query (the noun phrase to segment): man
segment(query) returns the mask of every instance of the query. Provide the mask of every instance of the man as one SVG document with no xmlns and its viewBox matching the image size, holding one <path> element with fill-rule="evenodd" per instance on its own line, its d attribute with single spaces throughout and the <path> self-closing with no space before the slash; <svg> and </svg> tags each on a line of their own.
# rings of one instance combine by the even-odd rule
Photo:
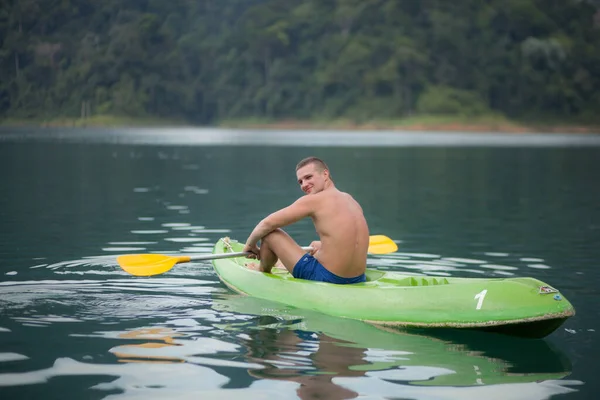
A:
<svg viewBox="0 0 600 400">
<path fill-rule="evenodd" d="M 320 158 L 310 157 L 299 162 L 296 168 L 297 179 L 302 191 L 306 194 L 291 205 L 269 215 L 256 226 L 246 241 L 244 251 L 252 253 L 251 258 L 259 258 L 260 264 L 249 267 L 269 273 L 278 259 L 295 278 L 321 281 L 340 284 L 364 282 L 369 236 L 369 230 L 361 207 L 349 194 L 339 191 L 332 181 L 328 167 Z M 280 228 L 298 221 L 306 217 L 311 217 L 320 240 L 311 243 L 311 249 L 308 254 L 286 233 Z M 261 240 L 260 250 L 256 243 Z"/>
</svg>

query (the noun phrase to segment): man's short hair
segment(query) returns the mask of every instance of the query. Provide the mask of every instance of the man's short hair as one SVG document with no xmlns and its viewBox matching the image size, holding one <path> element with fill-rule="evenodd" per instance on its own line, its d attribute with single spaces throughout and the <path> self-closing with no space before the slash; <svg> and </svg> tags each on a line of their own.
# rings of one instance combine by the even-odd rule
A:
<svg viewBox="0 0 600 400">
<path fill-rule="evenodd" d="M 299 162 L 296 167 L 296 171 L 305 166 L 311 164 L 315 164 L 316 168 L 321 172 L 324 170 L 329 170 L 328 166 L 327 165 L 324 161 L 319 158 L 312 156 L 304 159 Z"/>
</svg>

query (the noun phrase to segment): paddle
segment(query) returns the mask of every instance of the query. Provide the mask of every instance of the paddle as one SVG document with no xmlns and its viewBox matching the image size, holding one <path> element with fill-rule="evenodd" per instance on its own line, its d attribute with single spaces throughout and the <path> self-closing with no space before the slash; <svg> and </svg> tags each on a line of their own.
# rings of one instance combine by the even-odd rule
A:
<svg viewBox="0 0 600 400">
<path fill-rule="evenodd" d="M 117 262 L 124 271 L 136 276 L 150 276 L 168 272 L 175 264 L 189 262 L 193 260 L 207 260 L 245 256 L 249 255 L 249 253 L 243 252 L 232 252 L 234 253 L 213 254 L 184 256 L 172 256 L 160 254 L 138 254 L 124 255 L 117 257 Z M 368 252 L 372 254 L 384 254 L 394 252 L 398 249 L 397 245 L 389 238 L 383 235 L 371 235 L 369 242 Z M 307 251 L 311 249 L 310 247 L 302 247 Z"/>
</svg>

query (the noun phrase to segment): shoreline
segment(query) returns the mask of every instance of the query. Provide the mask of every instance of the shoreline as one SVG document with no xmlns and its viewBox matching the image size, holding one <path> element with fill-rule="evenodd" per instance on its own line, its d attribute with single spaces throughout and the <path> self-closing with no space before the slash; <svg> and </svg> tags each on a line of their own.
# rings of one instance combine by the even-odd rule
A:
<svg viewBox="0 0 600 400">
<path fill-rule="evenodd" d="M 557 133 L 600 134 L 600 124 L 581 124 L 558 121 L 554 124 L 528 123 L 510 120 L 503 118 L 471 118 L 447 116 L 443 117 L 422 116 L 396 120 L 381 120 L 367 121 L 361 123 L 345 119 L 329 120 L 295 120 L 291 119 L 279 120 L 244 119 L 222 121 L 212 125 L 197 125 L 181 120 L 173 120 L 147 117 L 143 118 L 104 116 L 97 116 L 86 119 L 74 118 L 60 118 L 49 120 L 40 119 L 36 120 L 12 119 L 0 120 L 0 127 L 36 127 L 111 128 L 118 128 L 183 127 L 237 129 L 286 130 L 333 130 L 356 131 L 400 131 L 423 132 L 461 132 L 484 133 Z"/>
<path fill-rule="evenodd" d="M 512 133 L 516 134 L 531 133 L 562 133 L 585 134 L 600 134 L 600 126 L 569 125 L 535 126 L 507 124 L 485 124 L 451 123 L 429 124 L 424 123 L 401 125 L 369 123 L 363 124 L 326 124 L 299 122 L 273 122 L 275 123 L 227 124 L 221 124 L 215 127 L 221 128 L 244 129 L 285 130 L 333 130 L 356 131 L 399 131 L 422 132 L 450 132 L 487 133 Z"/>
<path fill-rule="evenodd" d="M 586 124 L 564 121 L 556 121 L 552 123 L 528 122 L 510 120 L 504 117 L 494 115 L 481 117 L 443 116 L 420 116 L 389 120 L 384 119 L 361 122 L 357 122 L 347 119 L 327 120 L 296 120 L 292 119 L 272 120 L 249 119 L 231 120 L 222 121 L 216 127 L 229 128 L 252 129 L 293 130 L 335 130 L 358 131 L 400 131 L 423 132 L 461 132 L 484 133 L 569 133 L 580 134 L 584 133 L 595 134 L 600 133 L 600 123 L 594 124 Z"/>
</svg>

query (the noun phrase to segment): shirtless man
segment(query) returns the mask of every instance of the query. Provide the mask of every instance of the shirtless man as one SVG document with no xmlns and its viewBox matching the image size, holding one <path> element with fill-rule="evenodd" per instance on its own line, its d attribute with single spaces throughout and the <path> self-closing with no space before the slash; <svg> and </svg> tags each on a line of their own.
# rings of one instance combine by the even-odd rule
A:
<svg viewBox="0 0 600 400">
<path fill-rule="evenodd" d="M 268 274 L 278 259 L 295 278 L 321 281 L 342 284 L 362 282 L 366 280 L 365 273 L 369 235 L 369 229 L 360 206 L 349 194 L 339 191 L 332 181 L 328 167 L 323 161 L 315 157 L 309 157 L 299 162 L 296 168 L 297 179 L 302 191 L 307 194 L 290 205 L 269 215 L 256 226 L 245 243 L 244 251 L 252 253 L 249 257 L 260 259 L 260 265 L 252 267 Z M 296 222 L 306 217 L 311 217 L 320 240 L 310 243 L 311 250 L 308 254 L 286 233 L 280 228 Z M 260 239 L 261 243 L 260 249 L 257 244 Z"/>
</svg>

